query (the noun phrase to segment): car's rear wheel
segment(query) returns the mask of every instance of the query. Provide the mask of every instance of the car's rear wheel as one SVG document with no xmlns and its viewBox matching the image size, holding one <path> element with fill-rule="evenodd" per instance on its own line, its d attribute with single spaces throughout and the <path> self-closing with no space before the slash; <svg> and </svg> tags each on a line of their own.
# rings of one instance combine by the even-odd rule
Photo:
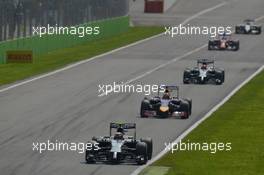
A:
<svg viewBox="0 0 264 175">
<path fill-rule="evenodd" d="M 189 113 L 187 114 L 191 115 L 192 113 L 192 99 L 188 98 L 184 99 L 189 103 Z"/>
<path fill-rule="evenodd" d="M 261 33 L 261 27 L 259 27 L 257 35 L 260 35 Z"/>
<path fill-rule="evenodd" d="M 148 145 L 144 142 L 140 142 L 136 144 L 136 148 L 137 156 L 139 156 L 141 158 L 143 158 L 138 160 L 137 161 L 138 165 L 142 165 L 147 163 L 148 159 L 147 146 Z"/>
<path fill-rule="evenodd" d="M 94 146 L 90 149 L 86 149 L 85 153 L 85 157 L 86 163 L 91 164 L 97 163 L 96 162 L 95 157 L 95 153 L 94 148 L 95 150 Z M 94 145 L 94 142 L 88 142 L 87 145 L 88 143 Z"/>
<path fill-rule="evenodd" d="M 234 42 L 234 46 L 233 50 L 236 51 L 238 51 L 240 47 L 240 45 L 239 41 L 235 41 L 237 42 Z"/>
<path fill-rule="evenodd" d="M 208 50 L 212 50 L 212 44 L 210 40 L 208 43 Z"/>
<path fill-rule="evenodd" d="M 186 71 L 185 69 L 183 76 L 183 83 L 185 84 L 189 84 L 190 75 L 190 71 Z"/>
<path fill-rule="evenodd" d="M 141 139 L 141 141 L 146 143 L 147 145 L 148 160 L 150 160 L 152 158 L 153 148 L 153 142 L 151 138 L 144 138 L 146 139 Z"/>
<path fill-rule="evenodd" d="M 180 111 L 183 112 L 184 112 L 184 116 L 180 117 L 183 119 L 188 119 L 189 117 L 189 106 L 188 102 L 182 101 L 181 105 L 180 106 Z"/>
<path fill-rule="evenodd" d="M 236 26 L 235 31 L 236 34 L 241 34 L 242 32 L 241 33 L 241 28 L 238 26 Z"/>
<path fill-rule="evenodd" d="M 216 85 L 220 85 L 224 83 L 225 79 L 225 72 L 223 71 L 216 71 L 216 83 L 215 81 Z"/>
<path fill-rule="evenodd" d="M 141 118 L 145 118 L 148 116 L 145 115 L 145 111 L 149 109 L 149 104 L 143 101 L 141 104 L 140 112 L 140 116 Z"/>
</svg>

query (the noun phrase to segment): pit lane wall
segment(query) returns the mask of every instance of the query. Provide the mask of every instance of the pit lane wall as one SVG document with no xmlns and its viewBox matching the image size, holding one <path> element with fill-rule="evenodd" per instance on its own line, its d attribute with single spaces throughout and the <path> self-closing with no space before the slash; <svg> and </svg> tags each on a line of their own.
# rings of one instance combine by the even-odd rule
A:
<svg viewBox="0 0 264 175">
<path fill-rule="evenodd" d="M 120 17 L 110 19 L 102 20 L 90 23 L 83 24 L 78 26 L 86 27 L 90 26 L 91 27 L 100 27 L 100 35 L 85 35 L 84 37 L 80 37 L 73 35 L 46 35 L 41 37 L 37 36 L 30 37 L 13 40 L 2 42 L 0 42 L 0 63 L 6 63 L 6 51 L 33 50 L 33 59 L 35 56 L 43 54 L 60 49 L 71 47 L 80 44 L 84 42 L 91 41 L 111 36 L 116 35 L 127 30 L 129 26 L 129 16 Z"/>
</svg>

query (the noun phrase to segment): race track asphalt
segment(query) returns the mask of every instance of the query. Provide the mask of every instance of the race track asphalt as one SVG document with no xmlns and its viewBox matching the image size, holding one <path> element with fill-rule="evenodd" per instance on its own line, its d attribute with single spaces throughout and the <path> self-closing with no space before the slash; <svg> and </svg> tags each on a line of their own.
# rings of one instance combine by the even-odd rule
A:
<svg viewBox="0 0 264 175">
<path fill-rule="evenodd" d="M 145 95 L 135 93 L 115 94 L 98 98 L 98 85 L 116 82 L 125 82 L 143 74 L 148 71 L 153 69 L 162 64 L 179 57 L 200 47 L 207 43 L 209 36 L 179 36 L 172 38 L 165 36 L 161 36 L 142 43 L 119 51 L 67 70 L 0 93 L 0 174 L 7 175 L 45 175 L 49 174 L 64 175 L 114 175 L 119 174 L 128 175 L 139 166 L 133 165 L 108 165 L 102 164 L 90 165 L 84 164 L 84 154 L 73 152 L 45 152 L 41 154 L 32 151 L 32 143 L 50 140 L 56 140 L 68 142 L 85 142 L 93 136 L 107 135 L 109 131 L 109 121 L 137 122 L 137 136 L 142 137 L 152 137 L 154 142 L 154 156 L 165 148 L 164 143 L 172 141 L 207 112 L 237 86 L 264 64 L 263 48 L 264 42 L 264 36 L 249 36 L 233 35 L 240 40 L 241 49 L 237 52 L 213 51 L 208 52 L 206 47 L 183 58 L 175 61 L 131 83 L 132 84 L 178 84 L 180 88 L 180 96 L 193 98 L 193 114 L 188 120 L 170 119 L 139 119 L 140 102 Z M 263 15 L 264 0 L 231 0 L 221 7 L 200 16 L 190 21 L 190 25 L 232 25 L 239 24 L 243 20 L 249 18 L 256 18 Z M 226 81 L 222 86 L 206 85 L 182 85 L 182 73 L 185 68 L 194 66 L 197 58 L 215 58 L 216 66 L 224 68 L 226 72 Z M 220 0 L 199 0 L 181 0 L 164 15 L 170 16 L 171 24 L 176 25 L 193 15 L 203 10 L 215 6 L 223 1 Z M 155 22 L 163 24 L 167 17 L 163 17 Z M 258 22 L 263 24 L 263 19 Z M 137 20 L 141 20 L 138 15 Z"/>
</svg>

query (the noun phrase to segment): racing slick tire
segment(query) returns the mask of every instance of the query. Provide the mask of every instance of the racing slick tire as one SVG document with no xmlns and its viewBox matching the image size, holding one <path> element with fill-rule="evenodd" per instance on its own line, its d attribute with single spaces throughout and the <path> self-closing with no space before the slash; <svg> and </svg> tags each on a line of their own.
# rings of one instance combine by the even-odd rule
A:
<svg viewBox="0 0 264 175">
<path fill-rule="evenodd" d="M 147 117 L 144 113 L 144 111 L 149 109 L 149 103 L 145 100 L 143 100 L 141 104 L 140 113 L 140 117 L 142 118 L 146 118 Z"/>
<path fill-rule="evenodd" d="M 182 101 L 180 107 L 180 111 L 184 112 L 186 114 L 180 118 L 182 119 L 188 119 L 189 117 L 189 110 L 190 106 L 189 108 L 189 103 L 184 101 Z"/>
<path fill-rule="evenodd" d="M 190 83 L 188 79 L 190 78 L 190 70 L 185 70 L 183 74 L 183 84 L 189 84 Z"/>
<path fill-rule="evenodd" d="M 212 48 L 213 42 L 209 40 L 208 45 L 208 50 L 213 50 L 213 46 Z"/>
<path fill-rule="evenodd" d="M 184 99 L 189 103 L 189 115 L 191 115 L 192 111 L 192 99 L 188 98 Z"/>
<path fill-rule="evenodd" d="M 147 149 L 148 159 L 149 161 L 152 157 L 153 149 L 153 142 L 151 138 L 145 138 L 140 140 L 142 141 L 140 142 L 143 142 L 147 144 Z"/>
<path fill-rule="evenodd" d="M 258 27 L 258 33 L 255 34 L 260 35 L 262 31 L 262 28 L 260 27 Z"/>
<path fill-rule="evenodd" d="M 225 71 L 221 70 L 217 70 L 219 71 L 216 71 L 216 80 L 219 80 L 215 82 L 217 86 L 218 85 L 222 85 L 224 83 L 225 79 Z"/>
<path fill-rule="evenodd" d="M 243 34 L 244 33 L 243 29 L 242 31 L 240 26 L 236 26 L 235 29 L 235 33 L 238 34 Z"/>
<path fill-rule="evenodd" d="M 95 148 L 94 146 L 94 142 L 88 142 L 86 143 L 91 143 L 93 145 L 91 150 L 86 149 L 85 154 L 85 159 L 87 164 L 95 164 L 96 162 L 94 155 L 95 156 L 94 152 L 95 154 L 94 148 Z"/>
<path fill-rule="evenodd" d="M 240 42 L 238 41 L 234 41 L 233 45 L 234 45 L 233 51 L 238 51 L 240 48 Z"/>
<path fill-rule="evenodd" d="M 140 165 L 146 164 L 148 160 L 147 144 L 144 142 L 138 142 L 136 145 L 136 150 L 137 156 L 139 156 L 143 158 L 143 160 L 137 160 L 137 164 Z"/>
</svg>

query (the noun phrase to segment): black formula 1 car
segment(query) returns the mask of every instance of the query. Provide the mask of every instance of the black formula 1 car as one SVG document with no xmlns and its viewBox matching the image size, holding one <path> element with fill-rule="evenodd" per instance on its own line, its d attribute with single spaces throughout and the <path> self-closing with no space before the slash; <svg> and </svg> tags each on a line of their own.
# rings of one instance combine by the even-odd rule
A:
<svg viewBox="0 0 264 175">
<path fill-rule="evenodd" d="M 93 137 L 91 142 L 87 142 L 91 144 L 89 145 L 97 145 L 98 149 L 95 146 L 91 149 L 86 149 L 85 159 L 87 163 L 105 162 L 118 164 L 119 163 L 136 163 L 140 165 L 145 164 L 152 158 L 153 143 L 151 138 L 141 139 L 136 139 L 136 123 L 110 123 L 110 135 L 101 137 Z M 132 136 L 126 133 L 130 132 L 134 132 Z M 114 135 L 112 129 L 117 130 Z"/>
<path fill-rule="evenodd" d="M 258 35 L 261 34 L 262 26 L 258 25 L 255 24 L 255 20 L 252 20 L 248 19 L 244 21 L 244 24 L 237 25 L 235 28 L 235 33 L 238 34 L 254 34 Z"/>
<path fill-rule="evenodd" d="M 192 68 L 194 69 L 188 69 L 190 68 L 185 69 L 183 75 L 183 83 L 186 84 L 191 84 L 189 83 L 196 84 L 213 84 L 222 85 L 220 84 L 224 83 L 225 77 L 225 72 L 224 70 L 220 68 L 216 68 L 213 60 L 205 59 L 201 59 L 197 61 L 197 67 Z"/>
<path fill-rule="evenodd" d="M 230 37 L 232 36 L 228 34 L 221 34 L 223 35 L 218 35 L 218 37 L 214 39 L 210 39 L 208 43 L 208 50 L 221 50 L 238 51 L 240 47 L 240 45 L 239 40 L 234 40 Z"/>
<path fill-rule="evenodd" d="M 142 100 L 141 105 L 140 114 L 141 118 L 154 117 L 163 118 L 174 117 L 178 118 L 187 119 L 191 115 L 192 107 L 192 100 L 187 98 L 180 98 L 179 95 L 179 87 L 177 86 L 167 86 L 161 85 L 158 91 L 158 95 L 151 98 L 146 97 Z"/>
</svg>

